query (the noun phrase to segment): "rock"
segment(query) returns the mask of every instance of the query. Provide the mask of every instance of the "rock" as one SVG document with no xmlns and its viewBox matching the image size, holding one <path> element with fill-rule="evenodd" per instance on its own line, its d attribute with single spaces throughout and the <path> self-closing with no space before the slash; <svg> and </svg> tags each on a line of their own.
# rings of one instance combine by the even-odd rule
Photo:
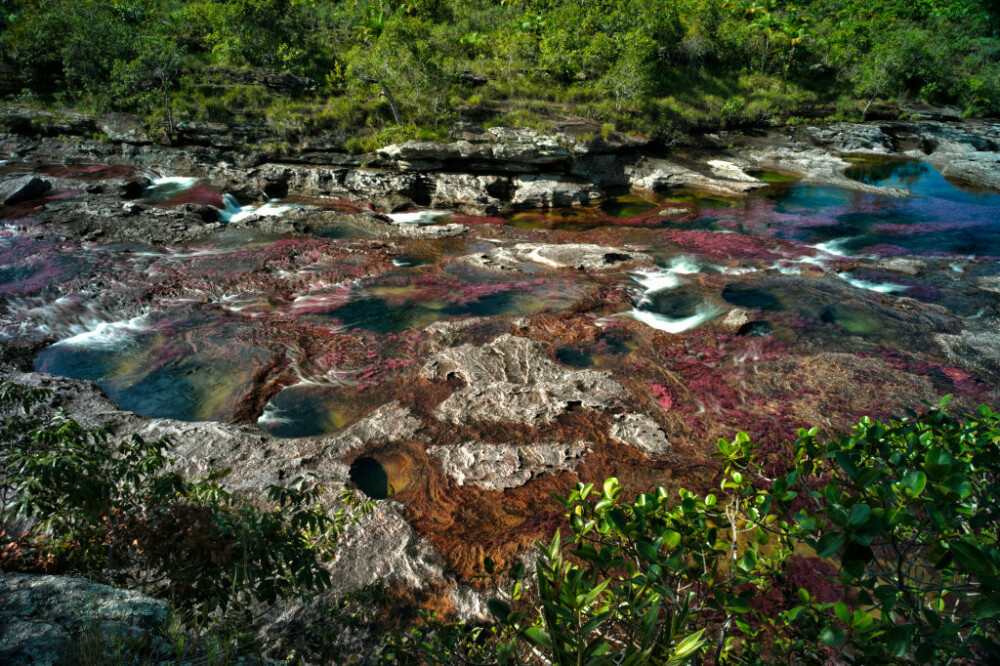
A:
<svg viewBox="0 0 1000 666">
<path fill-rule="evenodd" d="M 443 238 L 456 237 L 467 233 L 468 227 L 465 225 L 457 223 L 448 223 L 437 225 L 409 225 L 401 224 L 393 225 L 394 230 L 391 235 L 395 237 L 412 238 L 437 239 Z"/>
<path fill-rule="evenodd" d="M 681 187 L 712 191 L 730 195 L 739 195 L 766 186 L 766 184 L 744 173 L 741 167 L 731 162 L 719 160 L 711 160 L 706 163 L 706 170 L 715 175 L 703 174 L 685 166 L 667 160 L 651 158 L 643 158 L 634 164 L 626 167 L 625 172 L 630 185 L 635 188 L 655 192 Z"/>
<path fill-rule="evenodd" d="M 127 216 L 134 216 L 148 209 L 148 207 L 137 202 L 130 201 L 123 204 L 122 207 L 122 213 Z"/>
<path fill-rule="evenodd" d="M 642 451 L 648 455 L 657 455 L 670 452 L 672 447 L 667 437 L 655 420 L 648 416 L 634 413 L 617 415 L 613 420 L 610 432 L 613 439 Z"/>
<path fill-rule="evenodd" d="M 510 199 L 510 178 L 495 175 L 450 174 L 436 174 L 433 179 L 434 184 L 430 203 L 432 207 L 456 207 L 475 214 L 495 214 L 501 211 L 502 203 Z"/>
<path fill-rule="evenodd" d="M 611 270 L 619 269 L 629 264 L 652 262 L 652 257 L 646 254 L 615 247 L 589 244 L 555 244 L 522 243 L 511 246 L 499 246 L 485 253 L 469 255 L 459 260 L 493 270 L 510 271 L 524 271 L 539 267 L 554 269 L 572 269 L 592 271 Z"/>
<path fill-rule="evenodd" d="M 8 573 L 0 575 L 0 662 L 10 664 L 56 665 L 81 662 L 80 647 L 104 653 L 87 655 L 101 663 L 113 660 L 119 664 L 124 655 L 116 653 L 123 647 L 126 655 L 138 657 L 142 654 L 157 661 L 168 656 L 161 638 L 167 616 L 167 604 L 135 591 L 119 589 L 75 577 Z"/>
<path fill-rule="evenodd" d="M 990 276 L 986 277 L 978 277 L 977 284 L 980 290 L 986 291 L 1000 294 L 1000 276 Z"/>
<path fill-rule="evenodd" d="M 800 133 L 815 145 L 842 153 L 860 153 L 864 152 L 886 154 L 894 151 L 892 139 L 879 126 L 872 124 L 848 123 L 835 123 L 825 127 L 804 127 Z"/>
<path fill-rule="evenodd" d="M 521 207 L 538 208 L 571 206 L 588 204 L 603 198 L 604 194 L 600 188 L 591 183 L 552 176 L 528 175 L 514 178 L 512 203 Z"/>
<path fill-rule="evenodd" d="M 722 323 L 722 327 L 733 332 L 739 331 L 744 326 L 751 322 L 750 312 L 743 308 L 736 308 L 729 311 Z"/>
<path fill-rule="evenodd" d="M 492 127 L 487 130 L 494 138 L 496 142 L 491 153 L 495 160 L 536 164 L 548 164 L 566 161 L 570 154 L 564 134 L 543 134 L 535 130 L 527 128 Z"/>
<path fill-rule="evenodd" d="M 961 367 L 989 381 L 995 386 L 1000 385 L 1000 347 L 997 343 L 1000 338 L 1000 321 L 993 319 L 979 320 L 973 325 L 957 334 L 937 333 L 934 337 L 950 360 Z"/>
<path fill-rule="evenodd" d="M 758 179 L 745 173 L 741 167 L 729 161 L 721 160 L 708 160 L 706 163 L 717 175 L 725 179 L 750 183 L 754 183 L 759 186 L 760 182 Z"/>
<path fill-rule="evenodd" d="M 457 375 L 468 385 L 456 391 L 436 408 L 435 412 L 441 420 L 454 423 L 465 423 L 471 420 L 520 423 L 538 425 L 549 423 L 573 404 L 592 409 L 601 409 L 618 404 L 626 395 L 625 390 L 606 373 L 590 370 L 570 371 L 550 360 L 540 342 L 506 334 L 481 347 L 465 345 L 433 354 L 421 372 L 422 377 L 430 379 L 444 379 Z"/>
<path fill-rule="evenodd" d="M 905 257 L 894 257 L 886 259 L 880 259 L 874 262 L 859 264 L 860 268 L 878 271 L 887 271 L 899 273 L 912 276 L 915 276 L 927 268 L 927 263 L 923 260 Z"/>
<path fill-rule="evenodd" d="M 488 490 L 501 490 L 522 486 L 537 476 L 575 469 L 588 449 L 588 444 L 582 441 L 574 444 L 549 443 L 518 446 L 477 442 L 468 442 L 455 446 L 434 446 L 427 449 L 427 453 L 439 459 L 446 474 L 452 478 L 460 485 L 472 485 Z"/>
<path fill-rule="evenodd" d="M 980 153 L 964 154 L 959 157 L 945 157 L 935 154 L 931 161 L 941 164 L 941 172 L 946 178 L 961 181 L 982 187 L 986 187 L 996 190 L 1000 190 L 1000 154 L 993 152 L 988 153 Z"/>
<path fill-rule="evenodd" d="M 670 207 L 659 210 L 658 215 L 666 217 L 675 217 L 685 215 L 694 212 L 693 209 L 682 207 Z"/>
<path fill-rule="evenodd" d="M 52 189 L 52 184 L 47 180 L 34 176 L 24 176 L 0 183 L 0 204 L 12 205 L 38 198 L 45 194 Z"/>
<path fill-rule="evenodd" d="M 108 140 L 116 143 L 149 144 L 151 140 L 140 117 L 124 114 L 107 114 L 96 120 L 97 128 L 107 136 Z"/>
</svg>

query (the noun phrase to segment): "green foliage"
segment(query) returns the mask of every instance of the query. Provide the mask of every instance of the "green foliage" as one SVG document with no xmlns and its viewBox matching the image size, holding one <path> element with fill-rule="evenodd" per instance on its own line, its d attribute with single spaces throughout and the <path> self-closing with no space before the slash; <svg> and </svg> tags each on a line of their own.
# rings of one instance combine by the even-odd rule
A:
<svg viewBox="0 0 1000 666">
<path fill-rule="evenodd" d="M 358 505 L 348 492 L 339 497 L 346 507 L 330 516 L 318 504 L 322 489 L 299 478 L 289 487 L 269 487 L 266 506 L 257 506 L 228 492 L 220 484 L 228 472 L 215 472 L 191 482 L 170 469 L 169 440 L 148 442 L 137 436 L 118 438 L 110 427 L 89 429 L 60 413 L 50 416 L 42 408 L 49 393 L 5 383 L 0 388 L 0 410 L 4 417 L 0 431 L 0 525 L 7 529 L 20 525 L 24 532 L 6 538 L 0 556 L 3 569 L 41 569 L 81 572 L 114 583 L 140 587 L 170 598 L 192 616 L 206 618 L 215 612 L 245 606 L 251 601 L 270 602 L 293 595 L 305 595 L 325 589 L 331 581 L 322 561 L 333 556 L 333 547 L 340 530 L 370 505 Z"/>
<path fill-rule="evenodd" d="M 928 664 L 953 657 L 972 659 L 997 647 L 997 617 L 1000 613 L 1000 507 L 1000 417 L 984 406 L 958 420 L 941 409 L 905 420 L 886 423 L 865 419 L 847 439 L 819 446 L 813 432 L 801 432 L 796 445 L 797 470 L 785 481 L 774 485 L 807 496 L 818 505 L 818 510 L 799 513 L 795 518 L 820 556 L 837 560 L 844 583 L 856 590 L 856 602 L 852 610 L 837 612 L 842 627 L 830 627 L 826 642 L 847 654 L 862 653 L 870 660 L 890 661 L 909 654 Z M 831 470 L 825 484 L 817 472 Z"/>
<path fill-rule="evenodd" d="M 46 103 L 133 110 L 179 120 L 271 120 L 278 109 L 290 109 L 295 119 L 281 121 L 297 133 L 314 131 L 313 114 L 326 107 L 326 125 L 369 136 L 396 125 L 413 125 L 425 130 L 443 129 L 461 116 L 474 122 L 524 111 L 551 116 L 570 111 L 619 128 L 662 136 L 694 126 L 713 128 L 759 122 L 771 116 L 804 116 L 820 103 L 828 105 L 842 98 L 858 118 L 878 99 L 959 105 L 968 115 L 1000 112 L 1000 48 L 997 13 L 988 0 L 798 0 L 687 0 L 665 3 L 654 0 L 523 0 L 502 3 L 441 0 L 324 3 L 311 0 L 4 0 L 0 5 L 0 56 L 30 94 Z M 276 101 L 232 107 L 223 101 L 232 85 L 205 86 L 219 67 L 284 69 L 306 80 L 304 92 L 265 94 Z M 289 104 L 293 96 L 301 96 L 309 103 Z"/>
<path fill-rule="evenodd" d="M 865 419 L 849 437 L 820 446 L 814 430 L 800 430 L 786 475 L 767 479 L 746 434 L 719 442 L 716 456 L 722 463 L 719 491 L 702 495 L 683 490 L 673 499 L 662 489 L 625 500 L 617 479 L 608 479 L 600 489 L 580 483 L 564 501 L 572 536 L 538 544 L 536 578 L 526 583 L 522 564 L 500 576 L 487 560 L 487 572 L 498 584 L 499 596 L 488 603 L 496 625 L 472 626 L 429 618 L 424 626 L 389 638 L 381 650 L 385 662 L 535 664 L 830 663 L 940 663 L 957 657 L 975 661 L 996 653 L 1000 610 L 1000 510 L 995 499 L 1000 488 L 1000 417 L 983 406 L 978 413 L 953 416 L 942 408 L 886 423 Z M 805 551 L 834 564 L 825 579 L 819 574 L 803 581 L 792 573 L 796 555 Z M 792 597 L 775 595 L 792 586 Z"/>
</svg>

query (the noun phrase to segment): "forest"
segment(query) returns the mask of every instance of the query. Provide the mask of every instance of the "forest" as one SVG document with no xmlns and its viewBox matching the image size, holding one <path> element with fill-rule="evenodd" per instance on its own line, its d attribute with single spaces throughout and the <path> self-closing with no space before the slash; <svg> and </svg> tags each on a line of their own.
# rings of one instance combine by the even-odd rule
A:
<svg viewBox="0 0 1000 666">
<path fill-rule="evenodd" d="M 953 106 L 964 116 L 990 115 L 1000 110 L 1000 16 L 995 2 L 984 0 L 678 0 L 604 0 L 588 2 L 566 0 L 325 2 L 317 0 L 3 0 L 0 4 L 0 91 L 24 103 L 101 112 L 120 111 L 144 113 L 152 124 L 172 128 L 175 122 L 267 122 L 274 128 L 297 134 L 339 130 L 371 144 L 402 138 L 437 138 L 458 120 L 533 127 L 559 116 L 583 116 L 619 129 L 665 138 L 688 130 L 746 126 L 772 121 L 794 124 L 811 120 L 857 120 L 878 113 L 902 114 L 898 102 Z"/>
</svg>

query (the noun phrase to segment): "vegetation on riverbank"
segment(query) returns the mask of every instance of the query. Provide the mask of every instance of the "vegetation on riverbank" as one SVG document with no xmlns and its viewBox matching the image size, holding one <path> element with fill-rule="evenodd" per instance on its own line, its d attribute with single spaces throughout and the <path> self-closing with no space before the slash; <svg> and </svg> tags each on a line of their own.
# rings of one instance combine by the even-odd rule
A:
<svg viewBox="0 0 1000 666">
<path fill-rule="evenodd" d="M 521 563 L 502 571 L 487 560 L 484 577 L 496 586 L 489 608 L 495 623 L 472 625 L 427 615 L 412 630 L 386 634 L 365 655 L 382 663 L 617 664 L 756 663 L 876 663 L 982 661 L 1000 647 L 996 624 L 1000 613 L 1000 416 L 982 406 L 976 414 L 951 415 L 944 403 L 923 413 L 885 422 L 864 419 L 847 437 L 823 445 L 812 430 L 801 430 L 788 451 L 757 452 L 745 434 L 717 443 L 718 489 L 670 496 L 662 489 L 628 498 L 616 479 L 576 486 L 564 500 L 569 537 L 540 544 L 533 578 Z M 88 430 L 62 415 L 45 416 L 43 392 L 7 384 L 0 391 L 4 419 L 0 435 L 0 520 L 7 531 L 0 553 L 0 569 L 75 572 L 169 597 L 190 626 L 202 627 L 201 646 L 227 643 L 227 655 L 253 654 L 251 606 L 307 597 L 328 588 L 332 580 L 323 565 L 341 529 L 366 507 L 343 495 L 349 508 L 330 517 L 318 509 L 319 488 L 272 488 L 264 505 L 243 501 L 221 489 L 222 474 L 190 482 L 167 470 L 168 443 L 112 438 L 106 429 Z M 374 622 L 381 596 L 376 587 L 342 599 L 286 649 L 307 663 L 335 663 L 351 658 L 329 637 Z"/>
<path fill-rule="evenodd" d="M 1000 112 L 1000 16 L 992 0 L 799 0 L 689 0 L 667 3 L 651 0 L 458 2 L 451 0 L 322 2 L 307 0 L 6 0 L 0 3 L 0 83 L 10 97 L 41 104 L 145 113 L 154 124 L 168 127 L 180 121 L 263 121 L 293 134 L 333 130 L 375 136 L 382 142 L 415 136 L 439 138 L 457 121 L 537 126 L 564 115 L 585 117 L 626 130 L 667 137 L 680 130 L 750 124 L 769 118 L 795 122 L 801 117 L 862 118 L 879 99 L 956 105 L 966 115 Z"/>
</svg>

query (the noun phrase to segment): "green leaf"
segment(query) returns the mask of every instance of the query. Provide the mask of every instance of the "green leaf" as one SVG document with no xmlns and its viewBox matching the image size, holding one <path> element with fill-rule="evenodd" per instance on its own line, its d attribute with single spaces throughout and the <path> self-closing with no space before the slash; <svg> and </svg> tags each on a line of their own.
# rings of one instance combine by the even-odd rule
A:
<svg viewBox="0 0 1000 666">
<path fill-rule="evenodd" d="M 992 618 L 1000 614 L 1000 601 L 992 599 L 981 599 L 974 603 L 973 610 L 974 614 L 978 617 L 984 619 Z"/>
<path fill-rule="evenodd" d="M 820 633 L 819 639 L 822 644 L 828 647 L 834 647 L 843 643 L 846 638 L 846 631 L 840 627 L 828 627 Z"/>
<path fill-rule="evenodd" d="M 543 630 L 541 628 L 532 626 L 525 629 L 523 632 L 528 641 L 535 645 L 548 648 L 551 648 L 552 644 L 549 635 Z"/>
<path fill-rule="evenodd" d="M 492 615 L 502 622 L 506 622 L 511 612 L 511 608 L 509 604 L 502 599 L 489 599 L 487 603 L 488 608 Z"/>
<path fill-rule="evenodd" d="M 842 602 L 836 602 L 834 605 L 834 610 L 836 615 L 840 621 L 847 625 L 851 624 L 851 613 L 846 604 Z"/>
<path fill-rule="evenodd" d="M 848 526 L 853 527 L 859 527 L 865 524 L 868 520 L 871 513 L 871 507 L 864 503 L 852 506 L 849 512 L 847 522 Z"/>
<path fill-rule="evenodd" d="M 908 491 L 909 497 L 914 498 L 918 497 L 923 491 L 927 482 L 927 478 L 925 473 L 919 470 L 912 470 L 904 476 L 900 483 L 901 486 Z"/>
<path fill-rule="evenodd" d="M 994 576 L 997 572 L 997 567 L 979 548 L 975 546 L 962 541 L 957 541 L 949 545 L 949 548 L 957 565 L 966 571 L 978 576 Z"/>
<path fill-rule="evenodd" d="M 837 532 L 824 534 L 819 540 L 816 546 L 817 555 L 821 558 L 827 558 L 840 551 L 846 542 L 846 537 L 843 533 Z"/>
</svg>

